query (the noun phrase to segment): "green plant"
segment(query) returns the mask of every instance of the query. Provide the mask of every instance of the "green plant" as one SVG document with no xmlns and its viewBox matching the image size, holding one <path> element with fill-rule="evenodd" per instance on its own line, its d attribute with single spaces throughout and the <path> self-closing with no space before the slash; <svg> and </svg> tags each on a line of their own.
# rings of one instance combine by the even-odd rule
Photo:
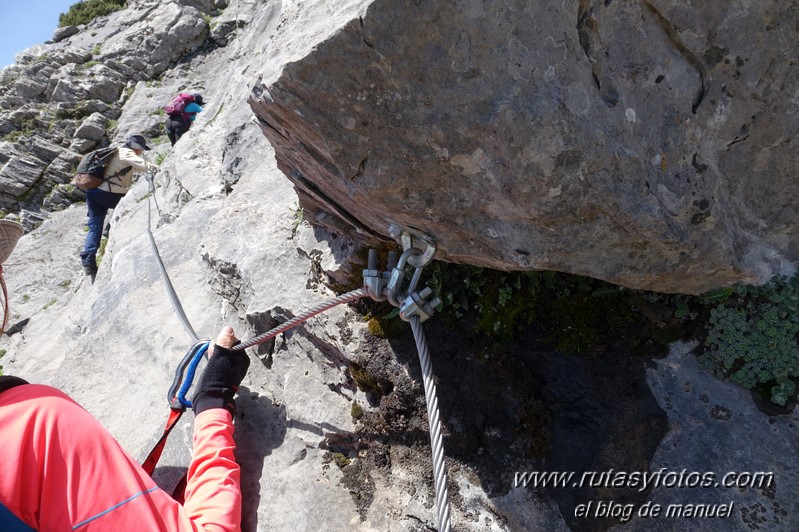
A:
<svg viewBox="0 0 799 532">
<path fill-rule="evenodd" d="M 52 298 L 51 300 L 46 303 L 43 307 L 43 310 L 46 309 L 51 306 L 57 302 L 57 300 L 56 298 Z"/>
<path fill-rule="evenodd" d="M 71 283 L 71 281 L 69 280 L 65 280 L 60 283 L 59 284 L 60 287 L 64 288 L 68 288 Z"/>
<path fill-rule="evenodd" d="M 101 45 L 102 44 L 98 43 L 92 48 L 91 52 L 92 56 L 95 56 L 100 54 L 101 50 Z"/>
<path fill-rule="evenodd" d="M 5 355 L 7 351 L 5 350 L 7 349 L 0 349 L 0 359 L 2 359 Z M 4 375 L 3 374 L 3 368 L 1 364 L 0 366 L 0 376 Z"/>
<path fill-rule="evenodd" d="M 101 63 L 98 62 L 100 61 L 94 60 L 90 60 L 85 63 L 81 64 L 76 67 L 76 70 L 80 71 L 87 70 L 94 66 Z"/>
<path fill-rule="evenodd" d="M 352 378 L 355 383 L 360 390 L 366 393 L 371 393 L 379 397 L 382 397 L 383 391 L 374 376 L 373 376 L 363 368 L 352 361 L 349 365 L 349 371 Z"/>
<path fill-rule="evenodd" d="M 217 110 L 214 115 L 207 123 L 208 126 L 212 125 L 213 123 L 220 114 L 224 108 L 224 104 L 220 104 L 219 108 Z"/>
<path fill-rule="evenodd" d="M 23 132 L 21 131 L 13 131 L 1 137 L 3 138 L 1 139 L 6 142 L 14 143 L 24 136 Z"/>
<path fill-rule="evenodd" d="M 344 455 L 343 453 L 339 452 L 331 453 L 331 457 L 338 467 L 343 469 L 344 468 L 351 463 L 351 460 Z"/>
<path fill-rule="evenodd" d="M 351 407 L 351 415 L 353 419 L 357 420 L 361 418 L 363 416 L 364 412 L 363 407 L 360 406 L 357 402 L 353 401 L 353 403 Z"/>
<path fill-rule="evenodd" d="M 705 351 L 699 358 L 709 369 L 749 389 L 760 389 L 776 404 L 783 405 L 797 392 L 795 379 L 799 378 L 799 346 L 796 341 L 799 330 L 799 275 L 792 278 L 778 277 L 762 287 L 743 286 L 735 287 L 724 302 L 711 310 L 708 325 L 709 330 L 705 344 Z"/>
<path fill-rule="evenodd" d="M 78 120 L 90 115 L 93 112 L 87 107 L 89 106 L 85 105 L 80 105 L 70 108 L 63 108 L 59 109 L 56 113 L 56 118 L 61 119 L 69 119 Z"/>
<path fill-rule="evenodd" d="M 14 120 L 15 131 L 13 131 L 4 136 L 3 140 L 10 142 L 15 142 L 24 137 L 30 137 L 35 132 L 37 125 L 36 119 L 31 117 L 27 117 L 25 118 L 18 118 Z"/>
<path fill-rule="evenodd" d="M 100 244 L 96 257 L 96 262 L 99 267 L 104 255 L 108 241 L 108 237 L 102 236 Z"/>
<path fill-rule="evenodd" d="M 59 27 L 87 24 L 98 17 L 107 15 L 115 11 L 122 9 L 126 4 L 125 0 L 83 0 L 71 5 L 67 12 L 59 15 Z"/>
<path fill-rule="evenodd" d="M 292 235 L 294 234 L 304 219 L 304 215 L 302 207 L 301 208 L 298 204 L 296 208 L 291 209 L 292 213 L 292 225 L 291 229 L 292 231 Z"/>
<path fill-rule="evenodd" d="M 163 108 L 160 107 L 155 110 L 149 113 L 150 115 L 155 116 L 164 117 L 166 114 Z"/>
<path fill-rule="evenodd" d="M 167 152 L 163 152 L 156 154 L 155 160 L 155 164 L 159 166 L 160 166 L 167 156 Z"/>
</svg>

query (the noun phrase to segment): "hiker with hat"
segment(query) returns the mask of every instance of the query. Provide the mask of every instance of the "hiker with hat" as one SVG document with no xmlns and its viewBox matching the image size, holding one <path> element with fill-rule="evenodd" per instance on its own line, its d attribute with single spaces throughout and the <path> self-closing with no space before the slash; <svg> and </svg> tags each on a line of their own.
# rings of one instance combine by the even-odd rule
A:
<svg viewBox="0 0 799 532">
<path fill-rule="evenodd" d="M 198 93 L 191 94 L 181 93 L 168 105 L 164 109 L 168 116 L 165 125 L 166 131 L 172 145 L 173 146 L 191 127 L 196 118 L 197 113 L 202 112 L 204 103 L 202 95 Z"/>
<path fill-rule="evenodd" d="M 220 332 L 192 403 L 195 414 L 192 457 L 182 505 L 161 489 L 94 417 L 65 394 L 52 387 L 30 383 L 18 377 L 0 375 L 0 531 L 59 531 L 63 530 L 133 532 L 241 531 L 241 472 L 234 455 L 235 448 L 233 420 L 235 409 L 234 395 L 247 371 L 249 359 L 245 352 L 230 349 L 237 341 L 232 327 L 226 327 Z M 0 220 L 0 260 L 7 258 L 23 231 L 20 225 Z"/>
<path fill-rule="evenodd" d="M 85 274 L 94 277 L 97 272 L 96 255 L 99 249 L 102 236 L 104 220 L 109 209 L 114 209 L 131 186 L 134 173 L 155 172 L 159 167 L 142 159 L 143 152 L 151 149 L 146 143 L 146 139 L 141 135 L 136 134 L 129 137 L 123 146 L 119 148 L 107 164 L 104 173 L 105 177 L 103 183 L 97 187 L 86 192 L 86 200 L 88 211 L 88 231 L 83 248 L 80 255 Z"/>
</svg>

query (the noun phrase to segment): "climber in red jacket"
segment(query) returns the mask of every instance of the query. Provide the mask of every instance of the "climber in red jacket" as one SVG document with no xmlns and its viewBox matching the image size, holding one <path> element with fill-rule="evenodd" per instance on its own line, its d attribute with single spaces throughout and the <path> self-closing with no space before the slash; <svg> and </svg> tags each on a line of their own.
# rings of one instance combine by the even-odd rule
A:
<svg viewBox="0 0 799 532">
<path fill-rule="evenodd" d="M 184 505 L 180 504 L 159 488 L 94 417 L 63 393 L 49 386 L 30 384 L 16 377 L 0 377 L 0 530 L 10 532 L 35 530 L 41 532 L 81 531 L 150 532 L 240 531 L 241 525 L 240 469 L 234 458 L 233 417 L 235 410 L 234 395 L 249 366 L 249 359 L 244 352 L 230 350 L 236 341 L 232 327 L 225 327 L 220 333 L 193 402 L 195 414 L 192 461 L 189 468 Z"/>
</svg>

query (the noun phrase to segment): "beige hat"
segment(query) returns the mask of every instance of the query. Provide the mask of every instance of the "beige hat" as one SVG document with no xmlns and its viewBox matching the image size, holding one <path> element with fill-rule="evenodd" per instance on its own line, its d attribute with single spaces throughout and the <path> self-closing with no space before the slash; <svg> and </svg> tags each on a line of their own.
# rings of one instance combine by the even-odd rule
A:
<svg viewBox="0 0 799 532">
<path fill-rule="evenodd" d="M 11 254 L 20 237 L 24 234 L 24 228 L 19 223 L 4 219 L 0 219 L 0 264 L 2 264 Z"/>
</svg>

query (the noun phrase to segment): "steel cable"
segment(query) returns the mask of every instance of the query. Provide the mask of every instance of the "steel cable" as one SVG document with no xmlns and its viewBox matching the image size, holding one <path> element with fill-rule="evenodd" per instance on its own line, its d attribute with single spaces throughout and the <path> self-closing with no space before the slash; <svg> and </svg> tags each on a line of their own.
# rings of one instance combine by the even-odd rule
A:
<svg viewBox="0 0 799 532">
<path fill-rule="evenodd" d="M 151 204 L 148 196 L 148 209 L 147 230 L 152 249 L 159 266 L 161 277 L 172 305 L 182 325 L 191 338 L 194 343 L 198 342 L 199 338 L 190 323 L 175 291 L 167 272 L 157 247 L 151 228 Z M 150 188 L 150 195 L 155 202 L 155 191 L 152 174 L 147 173 L 147 178 Z M 156 201 L 156 209 L 158 207 Z"/>
<path fill-rule="evenodd" d="M 450 532 L 451 527 L 450 518 L 449 496 L 448 492 L 445 461 L 437 394 L 431 362 L 425 337 L 422 329 L 421 320 L 417 314 L 410 318 L 410 323 L 417 346 L 424 384 L 425 397 L 428 414 L 434 477 L 435 499 L 437 523 L 439 532 Z"/>
<path fill-rule="evenodd" d="M 272 329 L 264 333 L 249 340 L 240 343 L 234 346 L 231 350 L 242 350 L 266 341 L 283 332 L 290 329 L 314 316 L 338 305 L 356 300 L 367 296 L 368 292 L 366 288 L 361 288 L 346 293 L 320 304 Z"/>
</svg>

